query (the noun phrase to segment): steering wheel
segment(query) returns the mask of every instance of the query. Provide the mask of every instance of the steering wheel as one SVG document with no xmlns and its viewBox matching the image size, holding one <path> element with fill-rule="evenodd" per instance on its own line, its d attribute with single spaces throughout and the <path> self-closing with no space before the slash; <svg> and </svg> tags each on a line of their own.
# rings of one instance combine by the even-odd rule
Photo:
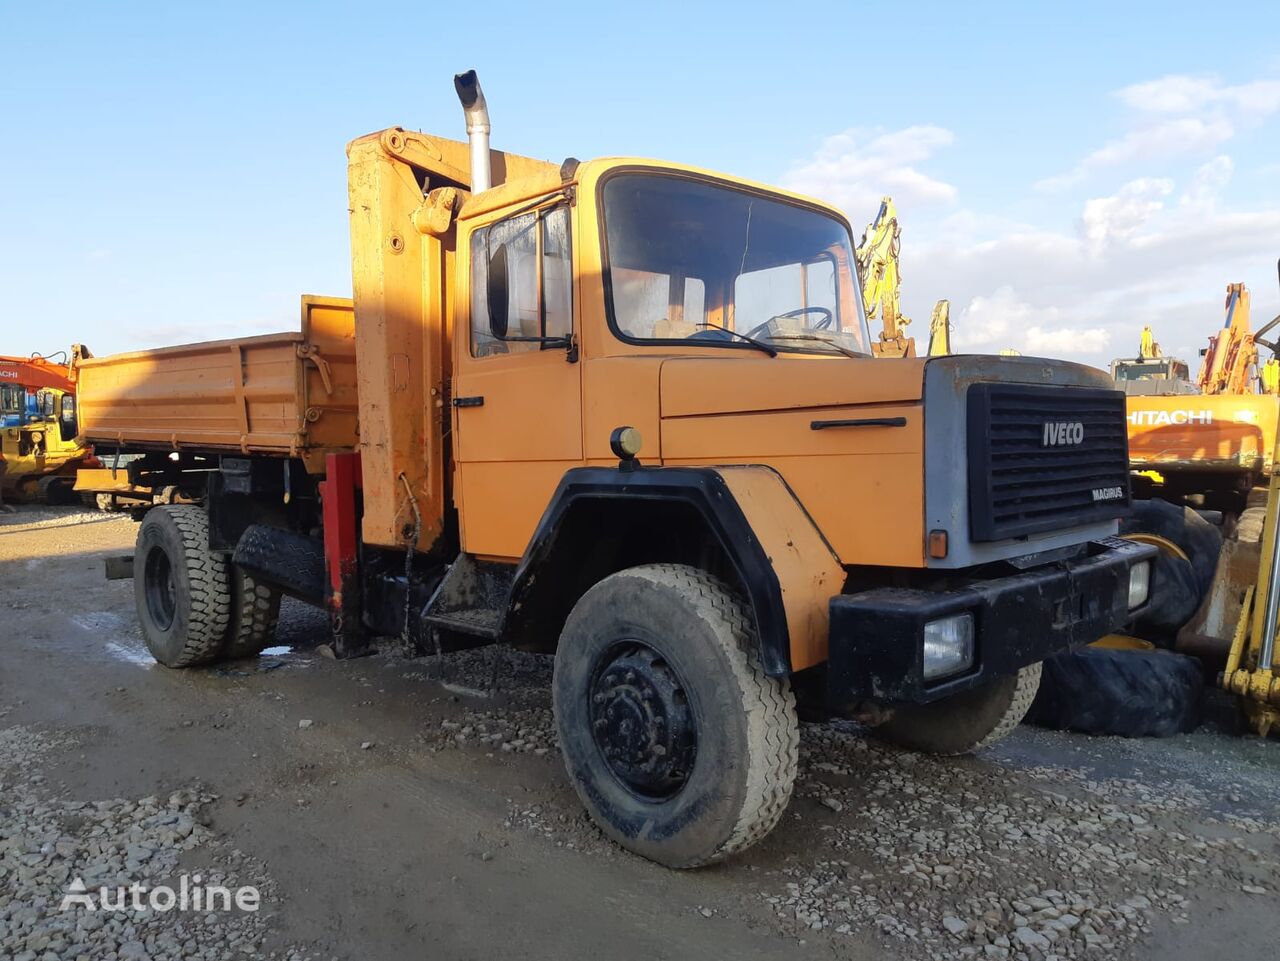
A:
<svg viewBox="0 0 1280 961">
<path fill-rule="evenodd" d="M 747 334 L 748 337 L 754 337 L 765 331 L 774 320 L 786 319 L 803 316 L 810 313 L 817 313 L 824 315 L 809 329 L 818 330 L 823 330 L 831 327 L 834 319 L 833 311 L 827 308 L 818 306 L 811 306 L 794 309 L 777 315 L 751 329 Z"/>
</svg>

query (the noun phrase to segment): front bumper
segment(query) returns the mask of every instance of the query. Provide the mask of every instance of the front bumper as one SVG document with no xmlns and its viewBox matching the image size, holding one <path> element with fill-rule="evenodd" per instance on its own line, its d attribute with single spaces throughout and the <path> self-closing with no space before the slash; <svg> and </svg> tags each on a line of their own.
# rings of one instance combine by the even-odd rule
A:
<svg viewBox="0 0 1280 961">
<path fill-rule="evenodd" d="M 1130 622 L 1143 608 L 1128 609 L 1129 570 L 1135 562 L 1154 559 L 1156 548 L 1117 538 L 1108 538 L 1090 543 L 1084 555 L 1005 577 L 970 581 L 951 590 L 881 588 L 831 598 L 829 649 L 827 668 L 828 702 L 839 707 L 869 700 L 888 704 L 930 702 L 1003 676 L 1073 646 L 1090 643 Z M 974 616 L 975 661 L 964 674 L 926 683 L 923 673 L 923 629 L 927 621 L 967 612 Z"/>
</svg>

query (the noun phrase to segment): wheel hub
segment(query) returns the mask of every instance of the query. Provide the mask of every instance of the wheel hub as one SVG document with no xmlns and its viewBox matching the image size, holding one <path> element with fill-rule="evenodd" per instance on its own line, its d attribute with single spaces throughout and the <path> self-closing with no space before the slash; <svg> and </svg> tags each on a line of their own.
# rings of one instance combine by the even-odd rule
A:
<svg viewBox="0 0 1280 961">
<path fill-rule="evenodd" d="M 605 652 L 597 667 L 590 695 L 590 712 L 593 738 L 610 770 L 623 784 L 640 796 L 661 800 L 678 792 L 688 779 L 696 755 L 697 741 L 696 723 L 678 676 L 658 652 L 639 642 L 629 642 Z"/>
<path fill-rule="evenodd" d="M 146 557 L 144 573 L 145 594 L 148 611 L 154 623 L 162 630 L 167 630 L 174 620 L 176 609 L 176 587 L 174 571 L 167 555 L 160 548 L 152 548 Z"/>
</svg>

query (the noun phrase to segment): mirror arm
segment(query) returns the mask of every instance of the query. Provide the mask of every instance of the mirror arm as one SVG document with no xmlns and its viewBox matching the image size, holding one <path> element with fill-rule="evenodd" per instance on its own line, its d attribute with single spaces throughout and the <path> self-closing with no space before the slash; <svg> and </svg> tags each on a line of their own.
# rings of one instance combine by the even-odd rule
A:
<svg viewBox="0 0 1280 961">
<path fill-rule="evenodd" d="M 506 336 L 495 338 L 501 342 L 508 343 L 537 343 L 565 349 L 567 353 L 566 359 L 571 363 L 576 362 L 579 356 L 578 347 L 575 339 L 572 335 L 564 336 Z"/>
</svg>

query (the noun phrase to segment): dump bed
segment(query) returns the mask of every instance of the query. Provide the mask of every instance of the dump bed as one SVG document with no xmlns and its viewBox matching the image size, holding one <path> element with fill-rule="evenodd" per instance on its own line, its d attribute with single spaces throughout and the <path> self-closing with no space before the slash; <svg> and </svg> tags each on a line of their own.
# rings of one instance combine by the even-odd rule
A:
<svg viewBox="0 0 1280 961">
<path fill-rule="evenodd" d="M 357 400 L 353 306 L 349 299 L 303 296 L 301 331 L 208 342 L 77 360 L 76 371 L 80 433 L 106 453 L 117 446 L 127 449 L 205 450 L 301 457 L 312 471 L 321 470 L 325 452 L 354 450 L 357 442 Z"/>
</svg>

